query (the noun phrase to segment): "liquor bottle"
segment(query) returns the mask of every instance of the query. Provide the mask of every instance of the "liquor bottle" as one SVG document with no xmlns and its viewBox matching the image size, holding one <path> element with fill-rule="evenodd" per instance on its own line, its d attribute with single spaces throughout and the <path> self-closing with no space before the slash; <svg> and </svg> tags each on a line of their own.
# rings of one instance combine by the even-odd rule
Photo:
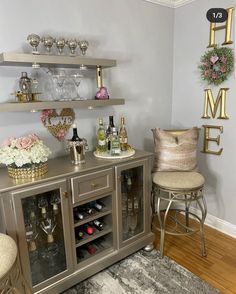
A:
<svg viewBox="0 0 236 294">
<path fill-rule="evenodd" d="M 120 147 L 120 143 L 119 138 L 118 136 L 116 127 L 112 128 L 112 134 L 110 138 L 110 154 L 113 155 L 111 156 L 120 155 L 121 150 Z"/>
<path fill-rule="evenodd" d="M 93 227 L 87 224 L 84 225 L 84 230 L 88 235 L 92 235 L 94 232 L 94 231 Z"/>
<path fill-rule="evenodd" d="M 107 146 L 107 150 L 110 151 L 110 145 L 111 147 L 110 138 L 112 134 L 112 129 L 115 128 L 113 117 L 114 116 L 109 116 L 109 123 L 108 127 L 106 131 Z"/>
<path fill-rule="evenodd" d="M 125 125 L 125 121 L 124 117 L 121 117 L 121 125 L 119 131 L 119 138 L 121 151 L 127 151 L 128 140 L 128 136 L 127 131 Z"/>
<path fill-rule="evenodd" d="M 93 223 L 94 226 L 100 231 L 104 230 L 103 229 L 103 223 L 98 220 L 94 220 Z"/>
<path fill-rule="evenodd" d="M 76 231 L 76 235 L 78 239 L 79 240 L 83 239 L 84 235 L 84 232 L 80 231 Z"/>
<path fill-rule="evenodd" d="M 23 93 L 30 94 L 31 92 L 31 79 L 28 77 L 27 72 L 22 72 L 21 74 L 21 78 L 19 80 L 19 87 L 22 92 Z"/>
<path fill-rule="evenodd" d="M 87 244 L 86 246 L 86 250 L 91 254 L 97 253 L 95 252 L 97 251 L 96 247 L 91 244 Z"/>
<path fill-rule="evenodd" d="M 99 152 L 106 152 L 107 150 L 106 133 L 104 128 L 103 119 L 101 118 L 99 118 L 99 127 L 97 133 L 97 144 L 96 151 Z"/>
<path fill-rule="evenodd" d="M 74 122 L 72 125 L 73 131 L 73 135 L 71 141 L 75 141 L 74 142 L 78 141 L 82 141 L 82 139 L 78 136 L 77 127 L 77 126 Z"/>
</svg>

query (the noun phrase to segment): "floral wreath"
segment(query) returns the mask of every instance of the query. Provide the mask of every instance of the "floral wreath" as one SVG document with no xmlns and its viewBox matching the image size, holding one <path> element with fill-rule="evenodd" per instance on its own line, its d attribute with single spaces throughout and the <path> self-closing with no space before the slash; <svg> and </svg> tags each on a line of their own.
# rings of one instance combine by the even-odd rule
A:
<svg viewBox="0 0 236 294">
<path fill-rule="evenodd" d="M 218 85 L 225 81 L 232 72 L 234 67 L 234 56 L 233 49 L 226 47 L 219 47 L 215 46 L 213 49 L 209 50 L 203 55 L 201 57 L 201 63 L 199 66 L 200 72 L 201 70 L 201 78 L 207 81 L 209 85 L 210 84 Z"/>
</svg>

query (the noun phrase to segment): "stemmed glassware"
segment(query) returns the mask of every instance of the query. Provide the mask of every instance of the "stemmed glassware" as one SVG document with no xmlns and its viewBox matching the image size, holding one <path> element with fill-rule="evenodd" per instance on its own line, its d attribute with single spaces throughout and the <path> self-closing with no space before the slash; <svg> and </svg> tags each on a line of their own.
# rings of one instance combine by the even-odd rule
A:
<svg viewBox="0 0 236 294">
<path fill-rule="evenodd" d="M 79 91 L 79 87 L 81 82 L 81 80 L 83 77 L 81 74 L 77 73 L 73 74 L 72 73 L 71 77 L 75 85 L 77 94 L 76 98 L 73 99 L 76 100 L 84 100 L 84 98 L 80 97 Z"/>
<path fill-rule="evenodd" d="M 41 210 L 41 212 L 42 218 L 46 218 L 47 214 L 47 210 L 48 204 L 47 199 L 44 197 L 40 197 L 38 201 L 38 206 Z"/>
<path fill-rule="evenodd" d="M 28 222 L 25 224 L 26 238 L 28 244 L 28 248 L 30 252 L 33 251 L 35 251 L 37 248 L 35 241 L 38 236 L 38 233 L 36 229 L 36 225 L 35 225 L 30 222 Z"/>
<path fill-rule="evenodd" d="M 29 35 L 28 35 L 27 39 L 30 45 L 33 47 L 32 54 L 39 54 L 38 50 L 37 48 L 40 42 L 40 36 L 39 36 L 35 34 L 31 34 Z"/>
<path fill-rule="evenodd" d="M 87 48 L 88 50 L 89 42 L 85 40 L 83 40 L 78 42 L 79 46 L 80 49 L 83 56 L 87 55 L 86 54 Z M 87 68 L 88 67 L 83 64 L 80 65 L 80 70 L 86 70 Z"/>
<path fill-rule="evenodd" d="M 58 99 L 61 100 L 65 100 L 63 96 L 64 92 L 63 87 L 66 77 L 65 73 L 63 72 L 65 71 L 63 71 L 58 74 L 53 75 L 53 80 L 56 84 L 58 95 Z"/>
<path fill-rule="evenodd" d="M 78 43 L 76 39 L 71 39 L 67 41 L 66 42 L 66 43 L 70 50 L 70 56 L 75 56 L 76 51 L 75 51 L 77 47 Z"/>
<path fill-rule="evenodd" d="M 60 197 L 56 194 L 54 194 L 51 196 L 50 203 L 53 207 L 53 211 L 54 215 L 57 215 L 58 213 L 58 209 L 59 211 L 58 205 L 60 202 Z"/>
<path fill-rule="evenodd" d="M 64 38 L 57 38 L 55 41 L 56 46 L 58 50 L 58 54 L 61 55 L 63 55 L 64 51 L 64 49 L 66 42 Z"/>
<path fill-rule="evenodd" d="M 49 54 L 50 56 L 51 52 L 51 49 L 55 41 L 55 39 L 54 38 L 50 36 L 45 36 L 47 37 L 43 37 L 42 36 L 41 41 L 44 45 L 46 49 L 47 54 Z"/>
</svg>

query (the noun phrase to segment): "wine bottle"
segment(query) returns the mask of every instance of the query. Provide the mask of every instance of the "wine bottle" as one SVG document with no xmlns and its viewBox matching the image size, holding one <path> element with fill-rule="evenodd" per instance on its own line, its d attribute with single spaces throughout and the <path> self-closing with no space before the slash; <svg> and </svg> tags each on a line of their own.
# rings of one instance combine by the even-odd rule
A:
<svg viewBox="0 0 236 294">
<path fill-rule="evenodd" d="M 94 226 L 100 231 L 104 230 L 103 229 L 103 223 L 98 220 L 94 220 L 93 223 Z"/>
<path fill-rule="evenodd" d="M 83 259 L 84 257 L 84 255 L 82 251 L 81 250 L 77 250 L 76 254 L 77 252 L 77 258 L 79 259 Z"/>
<path fill-rule="evenodd" d="M 93 207 L 99 212 L 102 210 L 103 206 L 103 205 L 95 201 L 93 204 Z"/>
<path fill-rule="evenodd" d="M 74 142 L 78 141 L 82 141 L 82 139 L 78 136 L 77 127 L 77 126 L 74 122 L 72 125 L 73 131 L 73 135 L 71 141 L 75 141 Z"/>
<path fill-rule="evenodd" d="M 112 134 L 110 138 L 110 152 L 112 156 L 119 155 L 120 155 L 121 150 L 120 147 L 120 143 L 119 138 L 118 136 L 116 127 L 112 128 Z"/>
<path fill-rule="evenodd" d="M 84 230 L 88 235 L 92 235 L 94 232 L 94 231 L 93 227 L 87 224 L 84 225 Z"/>
<path fill-rule="evenodd" d="M 91 215 L 95 213 L 95 209 L 94 211 L 93 207 L 88 206 L 85 208 L 85 212 L 90 215 Z"/>
<path fill-rule="evenodd" d="M 125 125 L 125 121 L 124 117 L 121 117 L 121 123 L 119 131 L 119 139 L 121 151 L 127 151 L 128 143 L 128 136 L 127 131 Z"/>
<path fill-rule="evenodd" d="M 84 232 L 82 231 L 78 231 L 77 230 L 76 235 L 78 239 L 79 240 L 83 239 L 84 235 Z"/>
<path fill-rule="evenodd" d="M 83 220 L 84 218 L 84 214 L 78 210 L 78 207 L 74 212 L 74 218 L 77 220 Z"/>
<path fill-rule="evenodd" d="M 110 138 L 112 134 L 112 130 L 115 126 L 114 123 L 113 116 L 109 116 L 109 123 L 108 127 L 106 131 L 107 146 L 107 150 L 110 151 L 111 144 L 110 142 Z"/>
<path fill-rule="evenodd" d="M 101 118 L 99 118 L 99 127 L 97 133 L 97 144 L 96 151 L 99 152 L 106 152 L 107 150 L 106 133 L 104 128 L 103 119 Z"/>
<path fill-rule="evenodd" d="M 89 245 L 86 245 L 86 250 L 91 254 L 97 253 L 95 252 L 97 251 L 96 247 L 91 244 L 87 244 Z"/>
</svg>

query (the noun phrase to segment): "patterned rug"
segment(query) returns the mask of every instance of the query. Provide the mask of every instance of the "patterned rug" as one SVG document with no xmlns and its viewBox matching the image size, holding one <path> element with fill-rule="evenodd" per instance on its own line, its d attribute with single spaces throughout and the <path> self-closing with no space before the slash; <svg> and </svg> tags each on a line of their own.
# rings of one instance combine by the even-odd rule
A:
<svg viewBox="0 0 236 294">
<path fill-rule="evenodd" d="M 154 294 L 158 293 L 183 294 L 210 294 L 221 293 L 186 269 L 179 265 L 174 261 L 167 257 L 160 259 L 159 256 L 159 252 L 154 250 L 148 253 L 142 250 L 115 264 L 64 292 L 64 294 Z"/>
</svg>

